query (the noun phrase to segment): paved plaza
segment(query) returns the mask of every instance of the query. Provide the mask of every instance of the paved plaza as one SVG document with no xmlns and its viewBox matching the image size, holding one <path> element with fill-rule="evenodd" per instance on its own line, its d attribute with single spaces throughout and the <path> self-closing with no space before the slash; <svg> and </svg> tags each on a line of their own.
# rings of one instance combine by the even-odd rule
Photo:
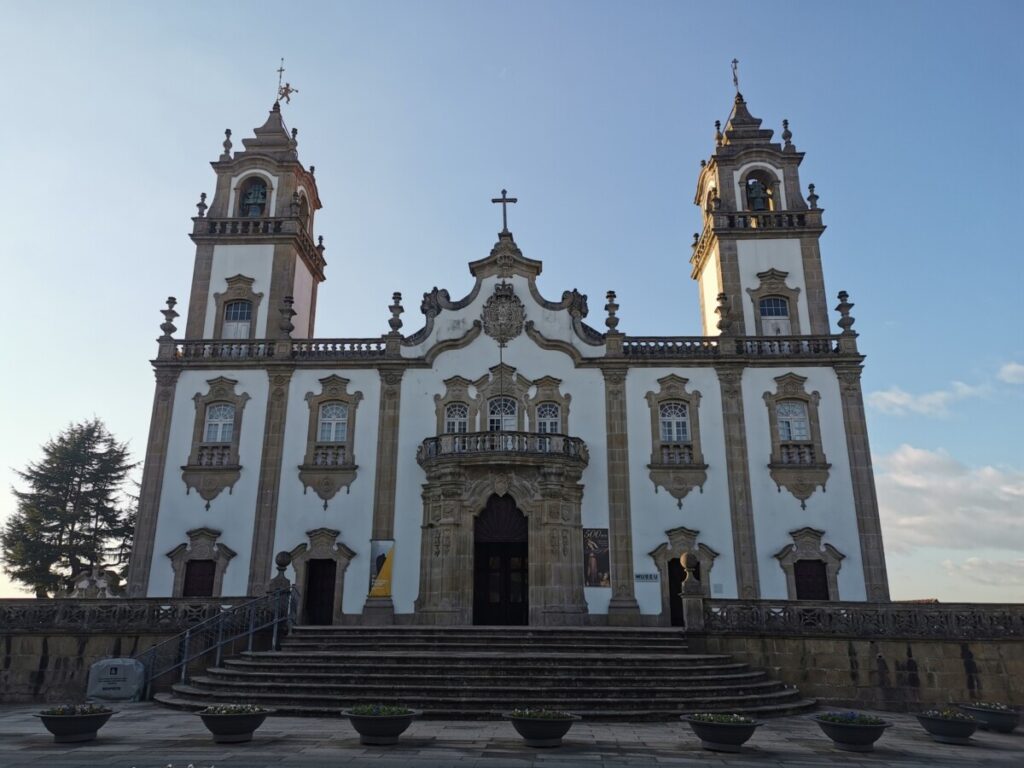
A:
<svg viewBox="0 0 1024 768">
<path fill-rule="evenodd" d="M 508 722 L 416 721 L 396 747 L 363 747 L 348 722 L 342 719 L 270 717 L 248 745 L 215 745 L 197 716 L 147 703 L 117 705 L 118 711 L 92 744 L 56 745 L 34 715 L 39 706 L 0 707 L 0 768 L 42 767 L 57 768 L 188 768 L 267 768 L 275 766 L 406 768 L 524 768 L 543 765 L 547 768 L 642 766 L 874 766 L 879 767 L 1024 766 L 1024 730 L 1008 735 L 978 731 L 970 747 L 934 744 L 911 715 L 880 713 L 895 723 L 870 754 L 837 752 L 807 715 L 768 720 L 740 755 L 725 755 L 704 751 L 685 723 L 620 724 L 612 723 L 576 723 L 561 748 L 539 750 L 525 747 Z"/>
</svg>

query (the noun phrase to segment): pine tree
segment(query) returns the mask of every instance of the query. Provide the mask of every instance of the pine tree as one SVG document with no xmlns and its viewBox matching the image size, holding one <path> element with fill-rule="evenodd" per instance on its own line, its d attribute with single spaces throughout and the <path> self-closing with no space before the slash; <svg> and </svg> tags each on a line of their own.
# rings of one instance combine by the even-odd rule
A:
<svg viewBox="0 0 1024 768">
<path fill-rule="evenodd" d="M 5 573 L 34 589 L 39 596 L 55 592 L 69 578 L 88 566 L 107 566 L 111 546 L 121 545 L 131 510 L 122 497 L 122 489 L 129 473 L 137 465 L 131 462 L 127 444 L 117 442 L 100 420 L 95 419 L 71 425 L 59 435 L 42 446 L 43 458 L 16 473 L 28 486 L 29 490 L 12 489 L 18 501 L 18 509 L 8 521 L 0 537 L 0 545 Z"/>
</svg>

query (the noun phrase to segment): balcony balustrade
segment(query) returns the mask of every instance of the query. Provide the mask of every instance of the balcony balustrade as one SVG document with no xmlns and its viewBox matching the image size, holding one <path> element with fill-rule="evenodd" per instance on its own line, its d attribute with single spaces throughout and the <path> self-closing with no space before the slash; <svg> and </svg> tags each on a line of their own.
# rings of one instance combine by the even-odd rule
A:
<svg viewBox="0 0 1024 768">
<path fill-rule="evenodd" d="M 586 465 L 589 458 L 586 446 L 582 439 L 559 434 L 496 431 L 492 432 L 446 434 L 425 439 L 417 451 L 417 459 L 421 465 L 438 461 L 484 461 L 526 463 L 544 463 L 559 460 Z"/>
</svg>

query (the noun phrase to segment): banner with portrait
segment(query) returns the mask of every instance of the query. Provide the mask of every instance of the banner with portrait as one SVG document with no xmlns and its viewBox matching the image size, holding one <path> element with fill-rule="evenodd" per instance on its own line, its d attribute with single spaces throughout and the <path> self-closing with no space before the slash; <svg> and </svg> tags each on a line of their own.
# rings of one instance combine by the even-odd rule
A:
<svg viewBox="0 0 1024 768">
<path fill-rule="evenodd" d="M 588 587 L 610 587 L 609 544 L 609 532 L 607 528 L 583 528 L 584 585 Z"/>
</svg>

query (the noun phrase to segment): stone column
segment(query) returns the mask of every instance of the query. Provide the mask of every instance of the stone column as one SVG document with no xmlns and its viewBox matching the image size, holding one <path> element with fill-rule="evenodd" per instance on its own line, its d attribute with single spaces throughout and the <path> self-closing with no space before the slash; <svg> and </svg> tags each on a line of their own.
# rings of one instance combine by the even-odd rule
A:
<svg viewBox="0 0 1024 768">
<path fill-rule="evenodd" d="M 399 422 L 403 368 L 381 368 L 379 372 L 381 383 L 372 529 L 371 538 L 375 540 L 394 540 L 394 523 L 398 454 Z M 394 607 L 391 595 L 387 597 L 368 597 L 364 605 L 363 614 L 366 623 L 381 624 L 394 624 Z M 393 558 L 400 553 L 394 552 Z"/>
<path fill-rule="evenodd" d="M 425 624 L 450 625 L 468 624 L 472 622 L 473 581 L 472 577 L 473 539 L 472 516 L 463 514 L 461 501 L 464 485 L 462 473 L 457 467 L 446 466 L 429 470 L 423 492 L 424 517 L 421 536 L 419 595 L 415 603 L 415 622 Z"/>
<path fill-rule="evenodd" d="M 730 513 L 736 571 L 738 598 L 755 599 L 760 597 L 757 555 L 749 473 L 748 454 L 741 383 L 743 370 L 741 365 L 716 366 L 721 391 Z"/>
<path fill-rule="evenodd" d="M 867 598 L 871 601 L 889 602 L 890 598 L 877 498 L 860 381 L 862 366 L 858 364 L 836 366 L 836 373 L 838 377 L 857 522 Z"/>
<path fill-rule="evenodd" d="M 608 611 L 608 623 L 614 625 L 631 625 L 640 623 L 640 611 L 635 597 L 629 480 L 627 421 L 625 383 L 628 369 L 624 366 L 602 368 L 605 383 L 609 513 L 609 534 L 612 593 Z"/>
<path fill-rule="evenodd" d="M 273 559 L 282 465 L 289 387 L 293 369 L 285 366 L 275 366 L 268 369 L 269 386 L 258 487 L 247 593 L 251 596 L 262 595 L 270 578 Z"/>
<path fill-rule="evenodd" d="M 529 551 L 530 581 L 530 625 L 584 625 L 587 612 L 584 590 L 583 542 L 581 520 L 582 487 L 578 484 L 579 474 L 557 466 L 539 467 L 537 483 L 541 500 L 531 509 L 530 522 L 531 539 Z"/>
<path fill-rule="evenodd" d="M 137 519 L 127 581 L 128 596 L 135 598 L 146 597 L 152 564 L 159 507 L 166 462 L 169 436 L 176 386 L 180 373 L 180 367 L 160 367 L 155 370 L 156 385 L 139 499 Z"/>
</svg>

